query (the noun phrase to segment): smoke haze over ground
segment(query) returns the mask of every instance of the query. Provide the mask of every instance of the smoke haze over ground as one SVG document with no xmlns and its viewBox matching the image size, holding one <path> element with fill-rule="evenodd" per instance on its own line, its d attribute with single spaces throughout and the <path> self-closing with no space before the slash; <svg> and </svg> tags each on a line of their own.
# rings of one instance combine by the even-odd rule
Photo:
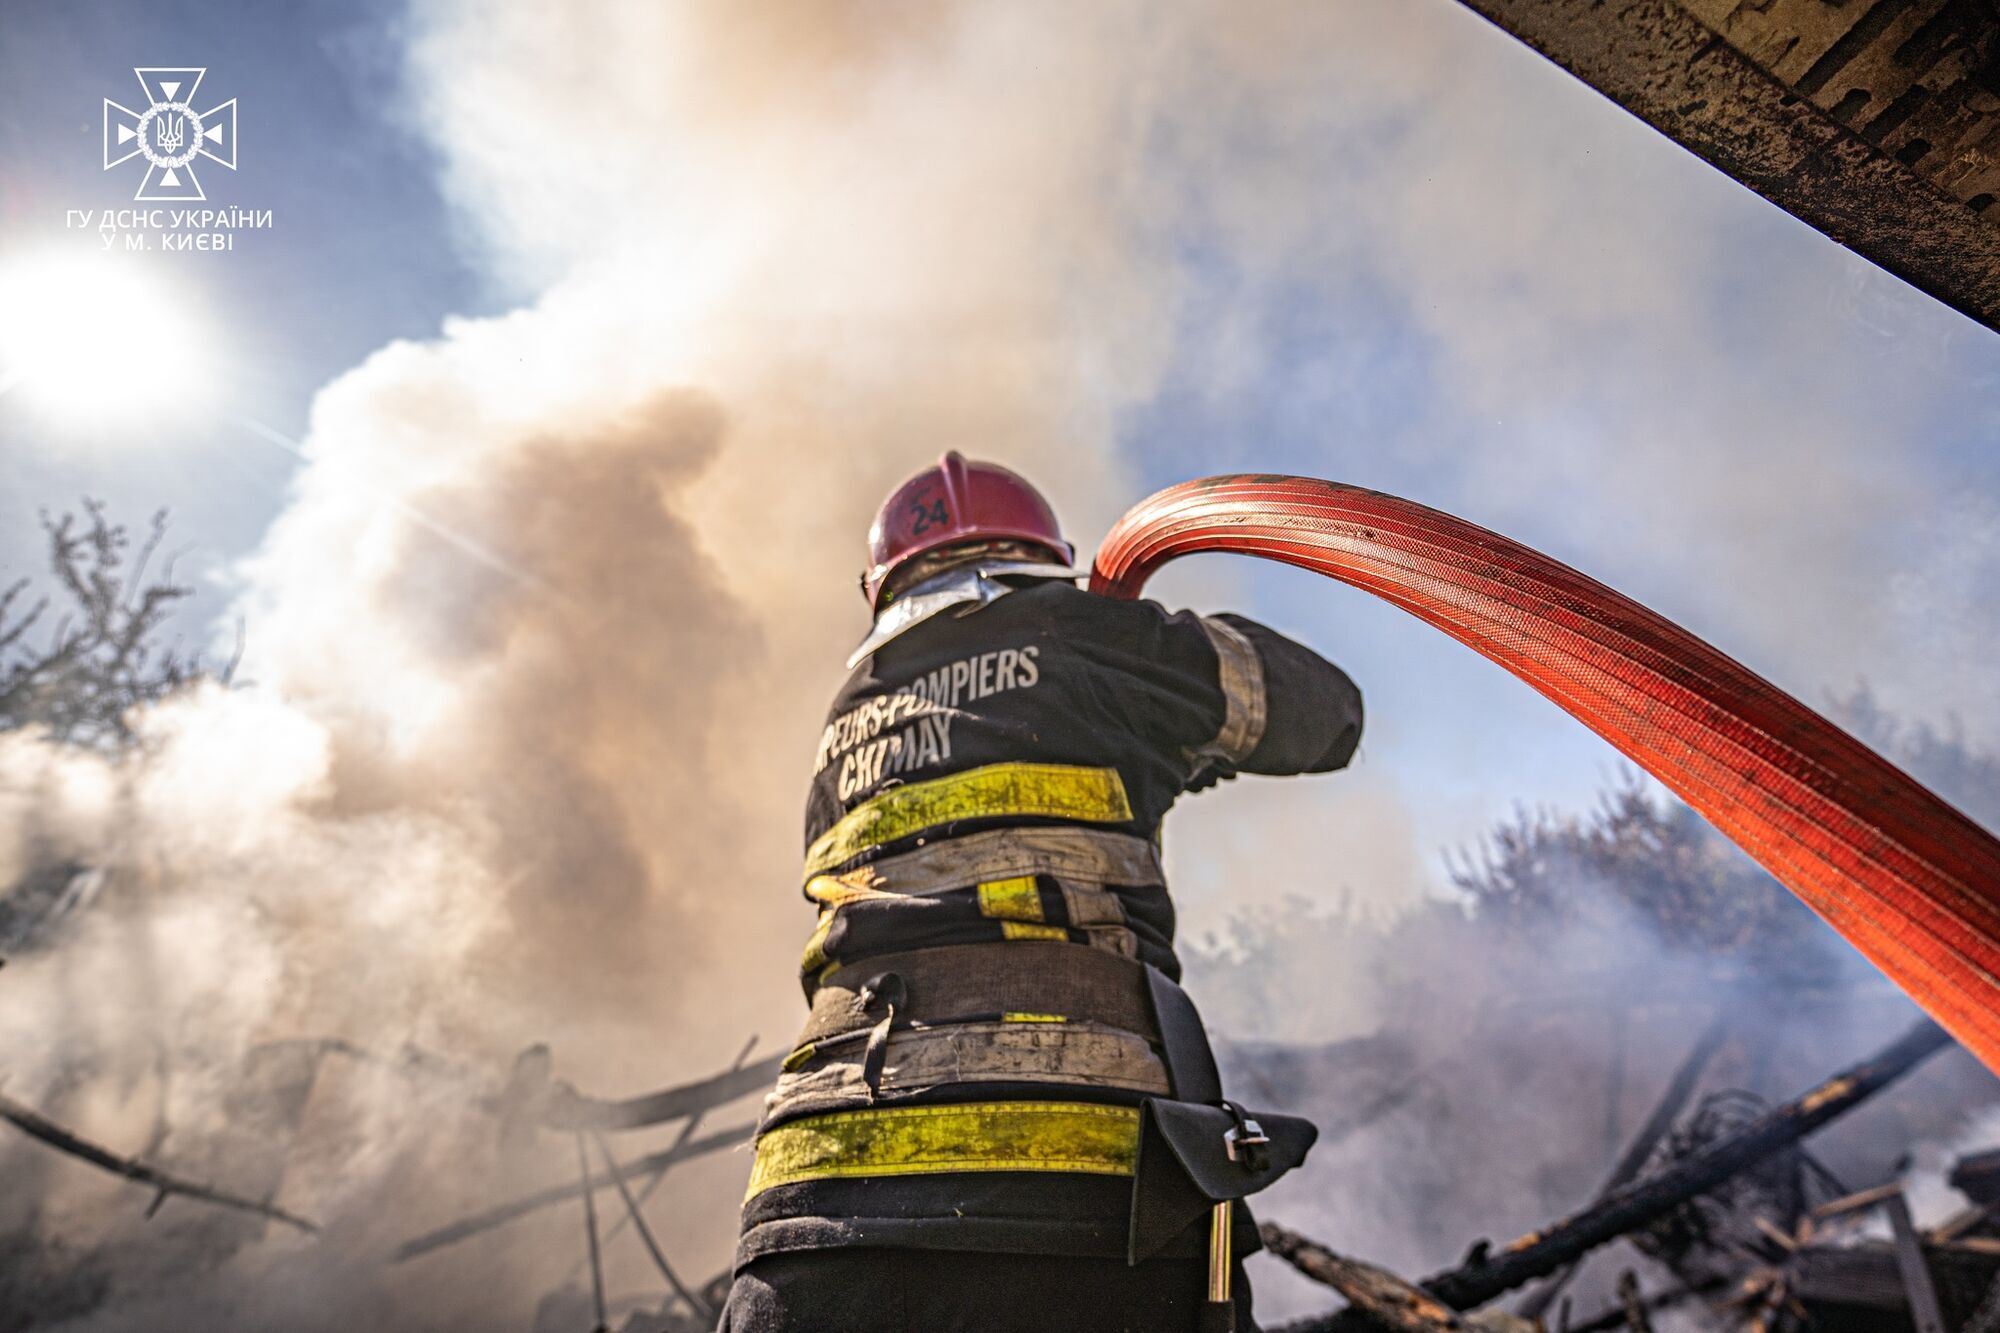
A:
<svg viewBox="0 0 2000 1333">
<path fill-rule="evenodd" d="M 245 1236 L 182 1200 L 141 1224 L 142 1193 L 1 1139 L 0 1234 L 35 1237 L 13 1279 L 60 1327 L 523 1328 L 581 1246 L 567 1208 L 397 1269 L 383 1257 L 410 1233 L 573 1173 L 565 1142 L 513 1155 L 470 1104 L 530 1041 L 549 1042 L 560 1074 L 601 1095 L 626 1095 L 721 1068 L 753 1031 L 774 1051 L 799 1019 L 792 971 L 811 916 L 796 894 L 799 807 L 812 742 L 863 613 L 851 586 L 867 516 L 891 483 L 950 446 L 1033 475 L 1086 543 L 1159 476 L 1278 464 L 1408 490 L 1576 558 L 1623 550 L 1601 573 L 1736 648 L 1811 697 L 1887 641 L 1856 596 L 1909 632 L 1883 668 L 1908 714 L 1945 699 L 1983 739 L 2000 728 L 1989 677 L 1992 514 L 1969 500 L 1949 514 L 1953 545 L 1884 553 L 1940 483 L 1895 464 L 1936 386 L 1974 359 L 1948 329 L 1932 344 L 1864 345 L 1878 379 L 1851 384 L 1852 357 L 1798 366 L 1775 349 L 1791 326 L 1914 299 L 1814 251 L 1773 279 L 1794 313 L 1757 316 L 1758 347 L 1714 345 L 1741 216 L 1659 195 L 1705 171 L 1616 117 L 1569 124 L 1590 93 L 1522 72 L 1536 60 L 1446 3 L 901 7 L 856 3 L 780 11 L 741 4 L 490 6 L 418 2 L 398 25 L 402 111 L 435 151 L 468 248 L 520 298 L 516 309 L 385 346 L 318 392 L 284 508 L 229 585 L 251 639 L 241 690 L 203 689 L 144 718 L 145 752 L 123 764 L 17 735 L 0 738 L 0 884 L 56 862 L 101 868 L 104 886 L 59 943 L 0 972 L 4 1088 L 99 1140 L 227 1178 L 227 1098 L 259 1042 L 339 1036 L 387 1063 L 328 1062 L 287 1162 L 280 1203 L 328 1224 L 322 1237 Z M 1424 1272 L 1589 1190 L 1605 1155 L 1594 1092 L 1585 1152 L 1536 1150 L 1579 1130 L 1511 1080 L 1598 1086 L 1604 1052 L 1547 1023 L 1484 1051 L 1424 1034 L 1474 1032 L 1550 939 L 1495 958 L 1472 926 L 1425 916 L 1402 937 L 1333 924 L 1287 954 L 1261 999 L 1213 962 L 1214 1009 L 1239 1038 L 1369 1038 L 1451 957 L 1485 968 L 1411 1037 L 1423 1111 L 1322 1150 L 1310 1175 L 1272 1206 L 1366 1257 Z M 1241 784 L 1169 841 L 1198 925 L 1220 927 L 1238 906 L 1339 898 L 1390 924 L 1439 888 L 1427 802 L 1365 763 L 1350 777 L 1286 788 Z M 1389 304 L 1417 321 L 1409 348 L 1329 359 L 1291 409 L 1327 437 L 1324 457 L 1273 458 L 1249 409 L 1295 316 Z M 670 1176 L 661 1232 L 697 1279 L 726 1263 L 745 1158 L 730 1154 Z M 1711 980 L 1637 925 L 1596 923 L 1574 939 L 1603 985 L 1644 974 L 1679 1001 Z M 1791 1028 L 1799 1060 L 1766 1071 L 1774 1094 L 1861 1053 L 1902 1014 L 1873 1000 Z M 1632 1108 L 1682 1054 L 1686 1014 L 1670 1005 L 1630 1078 Z M 1406 703 L 1352 621 L 1303 634 Z M 1209 607 L 1245 591 L 1247 575 L 1200 566 L 1160 586 Z M 1339 404 L 1423 363 L 1393 425 Z M 1199 445 L 1134 438 L 1162 405 L 1221 426 Z M 651 1289 L 630 1244 L 616 1253 L 616 1290 Z M 1396 707 L 1377 712 L 1370 755 L 1399 744 Z M 451 1066 L 415 1077 L 395 1060 L 411 1047 Z M 1525 384 L 1554 406 L 1518 430 Z M 1492 1121 L 1445 1150 L 1470 1105 Z M 1540 798 L 1531 764 L 1494 770 Z M 1468 445 L 1489 426 L 1514 448 Z"/>
</svg>

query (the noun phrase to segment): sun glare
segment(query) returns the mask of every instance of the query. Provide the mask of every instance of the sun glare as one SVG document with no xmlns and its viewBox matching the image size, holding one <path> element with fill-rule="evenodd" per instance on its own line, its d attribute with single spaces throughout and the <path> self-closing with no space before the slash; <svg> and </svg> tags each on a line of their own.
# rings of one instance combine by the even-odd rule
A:
<svg viewBox="0 0 2000 1333">
<path fill-rule="evenodd" d="M 183 414 L 207 400 L 215 367 L 205 325 L 194 302 L 148 269 L 142 257 L 118 253 L 13 258 L 0 266 L 0 412 L 14 399 L 63 426 L 92 427 L 152 423 Z"/>
</svg>

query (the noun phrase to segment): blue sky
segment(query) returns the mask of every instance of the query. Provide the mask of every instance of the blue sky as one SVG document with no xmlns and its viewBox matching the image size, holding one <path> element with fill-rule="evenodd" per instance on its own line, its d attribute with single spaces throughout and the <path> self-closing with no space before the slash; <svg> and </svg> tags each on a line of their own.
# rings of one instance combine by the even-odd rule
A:
<svg viewBox="0 0 2000 1333">
<path fill-rule="evenodd" d="M 446 313 L 473 313 L 494 305 L 484 278 L 460 254 L 429 150 L 399 119 L 400 61 L 395 4 L 14 3 L 0 12 L 0 77 L 10 91 L 0 102 L 0 251 L 9 256 L 95 250 L 95 235 L 64 230 L 67 209 L 132 208 L 138 163 L 102 171 L 98 151 L 101 99 L 140 100 L 134 66 L 208 66 L 199 102 L 238 98 L 241 149 L 236 173 L 208 165 L 201 179 L 211 202 L 274 210 L 274 230 L 245 234 L 227 255 L 192 253 L 144 257 L 224 335 L 213 367 L 233 414 L 260 419 L 297 438 L 315 388 L 389 339 L 432 335 Z M 112 447 L 12 403 L 0 404 L 0 561 L 15 571 L 39 551 L 32 524 L 38 507 L 73 505 L 83 493 L 107 498 L 119 515 L 142 521 L 155 507 L 171 508 L 179 540 L 192 546 L 182 571 L 217 571 L 253 545 L 282 501 L 294 463 L 220 413 L 156 428 L 140 421 Z M 145 330 L 121 331 L 131 355 L 145 355 Z"/>
<path fill-rule="evenodd" d="M 1189 207 L 1176 236 L 1189 286 L 1171 368 L 1123 433 L 1149 485 L 1205 470 L 1266 469 L 1329 476 L 1414 498 L 1487 524 L 1565 560 L 1664 611 L 1819 706 L 1865 681 L 1907 717 L 1988 736 L 1999 719 L 1991 677 L 1949 663 L 1991 653 L 1994 498 L 2000 491 L 2000 340 L 1811 231 L 1481 25 L 1438 22 L 1468 72 L 1428 106 L 1373 105 L 1316 141 L 1279 120 L 1236 129 L 1233 152 L 1325 183 L 1293 188 L 1320 206 L 1331 243 L 1248 275 L 1237 254 L 1245 227 Z M 1249 575 L 1253 605 L 1346 661 L 1367 689 L 1374 719 L 1367 757 L 1417 811 L 1419 844 L 1450 847 L 1514 802 L 1578 807 L 1626 769 L 1609 749 L 1502 672 L 1370 598 L 1286 570 Z M 1431 179 L 1410 193 L 1446 211 L 1428 213 L 1394 198 L 1419 173 Z M 1499 235 L 1449 218 L 1489 210 Z M 1342 197 L 1359 180 L 1384 191 L 1372 201 Z M 1463 189 L 1433 189 L 1461 170 Z"/>
<path fill-rule="evenodd" d="M 1130 317 L 1160 343 L 1136 393 L 1113 394 L 1108 472 L 1130 496 L 1056 494 L 1091 523 L 1152 488 L 1204 472 L 1249 468 L 1325 475 L 1406 495 L 1498 527 L 1654 604 L 1815 702 L 1864 678 L 1907 715 L 1992 733 L 2000 708 L 1982 655 L 2000 644 L 1993 533 L 2000 522 L 2000 340 L 1867 265 L 1721 177 L 1444 0 L 1359 10 L 1341 78 L 1280 71 L 1185 112 L 1155 112 L 1115 160 L 1148 197 L 1132 241 L 1146 253 L 1153 306 Z M 244 584 L 239 568 L 296 492 L 298 462 L 242 426 L 249 418 L 304 439 L 314 391 L 395 339 L 434 340 L 446 321 L 531 306 L 589 251 L 542 235 L 577 181 L 617 197 L 618 180 L 555 160 L 592 151 L 544 125 L 599 96 L 589 41 L 549 54 L 545 107 L 498 101 L 467 121 L 492 44 L 451 4 L 121 4 L 12 0 L 0 25 L 0 260 L 93 243 L 63 229 L 64 209 L 125 206 L 133 175 L 97 164 L 98 99 L 132 92 L 132 65 L 208 65 L 203 99 L 239 98 L 241 170 L 205 170 L 211 200 L 274 210 L 274 230 L 242 234 L 233 253 L 143 256 L 218 330 L 220 406 L 190 420 L 94 439 L 0 397 L 0 565 L 34 568 L 36 509 L 97 494 L 129 521 L 165 505 L 203 591 L 186 633 L 203 637 Z M 1225 596 L 1340 658 L 1365 686 L 1372 711 L 1366 779 L 1403 806 L 1418 856 L 1464 841 L 1518 801 L 1577 804 L 1620 769 L 1615 755 L 1497 669 L 1370 599 L 1285 570 L 1245 568 L 1160 581 L 1163 596 Z M 627 155 L 636 213 L 673 221 L 656 178 L 677 168 Z M 1190 65 L 1234 60 L 1225 34 L 1190 38 Z M 838 497 L 857 542 L 874 483 Z M 884 477 L 923 461 L 901 442 L 873 470 Z M 1133 334 L 1099 309 L 1073 318 L 1104 321 L 1107 346 Z M 690 155 L 689 194 L 722 168 Z M 1240 816 L 1249 797 L 1229 797 L 1203 827 Z M 612 24 L 598 53 L 608 63 L 628 58 Z M 511 170 L 510 202 L 491 208 L 492 179 Z M 118 346 L 145 356 L 147 330 L 130 330 Z M 849 596 L 844 572 L 824 596 Z"/>
</svg>

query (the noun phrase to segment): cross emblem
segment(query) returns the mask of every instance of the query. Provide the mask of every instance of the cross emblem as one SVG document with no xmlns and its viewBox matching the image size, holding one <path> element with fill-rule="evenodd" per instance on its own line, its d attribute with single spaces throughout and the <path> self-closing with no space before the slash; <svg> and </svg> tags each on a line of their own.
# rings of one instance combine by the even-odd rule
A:
<svg viewBox="0 0 2000 1333">
<path fill-rule="evenodd" d="M 150 165 L 133 199 L 141 201 L 181 201 L 206 199 L 192 166 L 197 156 L 206 157 L 233 171 L 236 167 L 236 102 L 234 98 L 198 114 L 192 105 L 205 68 L 173 69 L 134 68 L 148 105 L 138 112 L 105 97 L 103 105 L 103 159 L 105 171 L 141 154 Z"/>
</svg>

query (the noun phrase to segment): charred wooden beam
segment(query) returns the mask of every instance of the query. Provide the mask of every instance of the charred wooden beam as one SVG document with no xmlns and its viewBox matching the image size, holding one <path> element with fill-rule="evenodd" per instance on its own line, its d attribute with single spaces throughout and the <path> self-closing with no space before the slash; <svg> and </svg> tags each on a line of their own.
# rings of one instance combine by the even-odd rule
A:
<svg viewBox="0 0 2000 1333">
<path fill-rule="evenodd" d="M 1935 1023 L 1925 1020 L 1886 1049 L 1784 1105 L 1776 1107 L 1735 1136 L 1720 1141 L 1664 1171 L 1620 1189 L 1592 1207 L 1546 1230 L 1519 1238 L 1482 1262 L 1441 1274 L 1425 1282 L 1425 1287 L 1456 1308 L 1471 1308 L 1603 1244 L 1646 1225 L 1860 1105 L 1931 1056 L 1953 1044 L 1951 1038 Z"/>
<path fill-rule="evenodd" d="M 1774 1108 L 1737 1133 L 1655 1175 L 1634 1182 L 1546 1230 L 1528 1233 L 1496 1252 L 1482 1253 L 1466 1264 L 1428 1278 L 1420 1286 L 1445 1304 L 1460 1310 L 1475 1308 L 1526 1282 L 1548 1274 L 1597 1247 L 1647 1225 L 1754 1164 L 1786 1148 L 1871 1098 L 1953 1042 L 1937 1024 L 1926 1019 L 1881 1051 L 1786 1104 Z M 1300 1333 L 1349 1333 L 1372 1326 L 1365 1316 L 1347 1311 L 1299 1326 Z"/>
<path fill-rule="evenodd" d="M 1714 1017 L 1677 1068 L 1644 1125 L 1632 1139 L 1606 1179 L 1597 1196 L 1600 1200 L 1636 1177 L 1685 1108 L 1708 1064 L 1727 1038 L 1729 1010 L 1727 1006 Z M 1546 1312 L 1576 1273 L 1579 1261 L 1564 1266 L 1520 1304 L 1518 1314 L 1536 1320 Z"/>
<path fill-rule="evenodd" d="M 1811 1215 L 1816 1221 L 1829 1221 L 1874 1208 L 1902 1192 L 1903 1186 L 1899 1180 L 1859 1191 L 1827 1202 L 1814 1209 Z"/>
<path fill-rule="evenodd" d="M 1687 1286 L 1672 1288 L 1643 1297 L 1639 1304 L 1648 1316 L 1674 1308 L 1705 1296 L 1721 1295 L 1733 1285 L 1726 1282 L 1715 1282 L 1696 1287 Z M 1567 1333 L 1610 1333 L 1631 1327 L 1631 1314 L 1629 1306 L 1621 1300 L 1619 1304 L 1594 1316 L 1588 1316 L 1582 1322 L 1566 1325 Z"/>
<path fill-rule="evenodd" d="M 1380 1268 L 1335 1253 L 1278 1224 L 1266 1220 L 1258 1229 L 1265 1248 L 1310 1278 L 1336 1290 L 1357 1310 L 1365 1311 L 1381 1327 L 1400 1333 L 1456 1333 L 1465 1326 L 1458 1313 L 1417 1287 Z"/>
<path fill-rule="evenodd" d="M 584 1135 L 580 1133 L 574 1137 L 580 1172 L 582 1198 L 586 1232 L 586 1247 L 591 1279 L 594 1319 L 592 1333 L 607 1333 L 608 1325 L 606 1290 L 592 1176 Z"/>
<path fill-rule="evenodd" d="M 627 1185 L 624 1174 L 601 1134 L 592 1134 L 592 1139 L 626 1209 L 627 1214 L 642 1240 L 656 1267 L 671 1289 L 703 1322 L 713 1322 L 716 1312 L 705 1304 L 700 1296 L 688 1288 L 671 1265 L 662 1247 L 645 1220 L 642 1209 Z M 590 1197 L 590 1191 L 585 1189 L 586 1200 Z"/>
<path fill-rule="evenodd" d="M 1618 1286 L 1618 1296 L 1625 1312 L 1627 1326 L 1631 1333 L 1653 1333 L 1653 1325 L 1635 1273 L 1628 1269 L 1621 1276 Z"/>
<path fill-rule="evenodd" d="M 1961 1333 L 2000 1333 L 2000 1277 L 1996 1277 L 1980 1304 L 1963 1326 Z"/>
<path fill-rule="evenodd" d="M 665 1179 L 672 1165 L 671 1161 L 648 1173 L 645 1181 L 638 1191 L 637 1200 L 642 1209 Z M 671 1147 L 677 1150 L 693 1138 L 703 1121 L 706 1110 L 696 1110 L 682 1122 L 676 1139 Z M 757 1040 L 754 1033 L 739 1051 L 728 1072 L 733 1072 L 742 1068 Z M 630 1219 L 621 1218 L 606 1235 L 606 1244 L 615 1239 Z"/>
<path fill-rule="evenodd" d="M 1903 1192 L 1899 1190 L 1883 1202 L 1890 1220 L 1898 1266 L 1912 1323 L 1917 1333 L 1947 1333 L 1933 1278 Z"/>
<path fill-rule="evenodd" d="M 477 1235 L 554 1204 L 578 1197 L 586 1191 L 586 1185 L 573 1184 L 542 1190 L 414 1238 L 398 1247 L 391 1259 L 399 1263 Z M 755 1123 L 743 1123 L 635 1160 L 625 1169 L 641 1173 L 746 1142 L 755 1135 Z M 608 1178 L 592 1180 L 589 1190 L 602 1189 L 611 1185 Z"/>
<path fill-rule="evenodd" d="M 778 1056 L 757 1064 L 733 1068 L 705 1079 L 629 1099 L 605 1100 L 584 1096 L 565 1084 L 557 1083 L 547 1101 L 541 1120 L 542 1127 L 563 1132 L 587 1131 L 610 1132 L 647 1127 L 710 1110 L 775 1083 L 784 1057 Z"/>
<path fill-rule="evenodd" d="M 1963 1156 L 1955 1162 L 1948 1179 L 1951 1186 L 1976 1203 L 1983 1204 L 2000 1203 L 2000 1150 L 1988 1150 Z"/>
<path fill-rule="evenodd" d="M 2000 1209 L 2000 1203 L 1974 1204 L 1959 1211 L 1930 1230 L 1928 1238 L 1931 1243 L 1939 1244 L 1980 1238 L 1966 1235 L 1987 1224 Z"/>
<path fill-rule="evenodd" d="M 1333 1288 L 1349 1301 L 1349 1312 L 1367 1320 L 1370 1327 L 1398 1333 L 1543 1333 L 1540 1323 L 1498 1310 L 1466 1315 L 1451 1309 L 1412 1283 L 1383 1268 L 1343 1256 L 1276 1223 L 1266 1222 L 1259 1226 L 1260 1237 L 1268 1251 L 1290 1263 L 1303 1275 Z M 1298 1333 L 1302 1325 L 1291 1325 L 1271 1333 Z"/>
<path fill-rule="evenodd" d="M 21 1103 L 0 1094 L 0 1119 L 12 1124 L 31 1137 L 59 1151 L 114 1174 L 152 1188 L 156 1194 L 146 1213 L 150 1217 L 168 1198 L 177 1195 L 268 1218 L 311 1234 L 319 1229 L 315 1223 L 264 1202 L 233 1195 L 198 1182 L 186 1180 L 111 1151 L 82 1138 Z"/>
</svg>

